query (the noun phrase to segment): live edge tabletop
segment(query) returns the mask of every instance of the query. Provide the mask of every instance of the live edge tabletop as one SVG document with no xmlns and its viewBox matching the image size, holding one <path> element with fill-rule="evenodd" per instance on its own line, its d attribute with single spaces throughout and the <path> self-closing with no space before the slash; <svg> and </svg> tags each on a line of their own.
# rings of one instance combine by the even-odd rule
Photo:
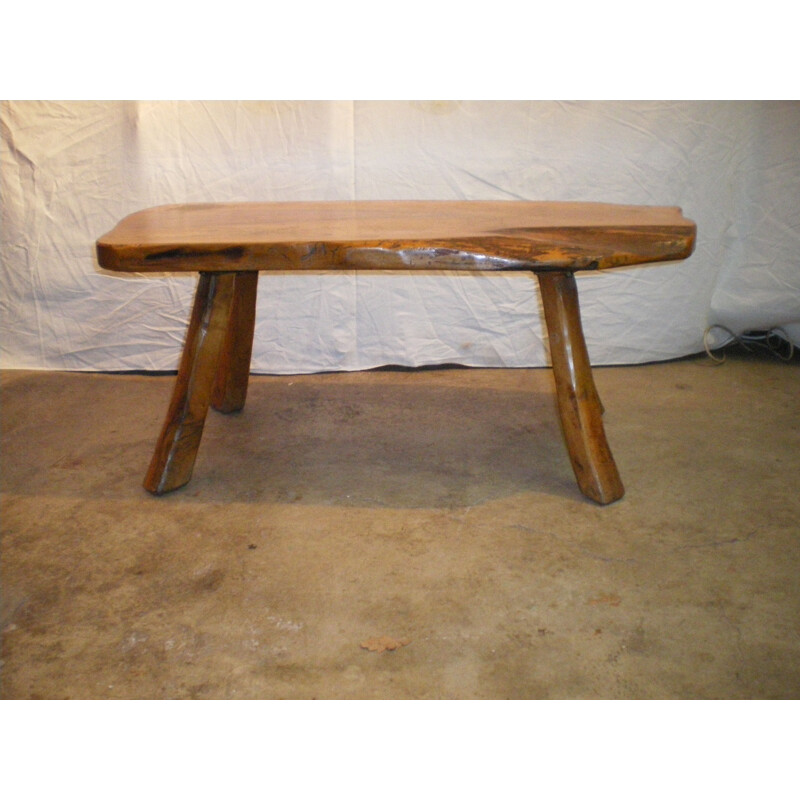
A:
<svg viewBox="0 0 800 800">
<path fill-rule="evenodd" d="M 619 499 L 625 493 L 605 436 L 602 419 L 603 408 L 594 384 L 583 335 L 574 272 L 683 259 L 693 252 L 697 228 L 677 207 L 538 202 L 373 201 L 197 204 L 161 206 L 133 213 L 97 241 L 98 264 L 109 270 L 133 272 L 200 272 L 200 278 L 170 407 L 145 480 L 145 488 L 158 495 L 179 488 L 190 480 L 209 405 L 225 413 L 244 408 L 251 358 L 258 272 L 281 270 L 391 270 L 526 271 L 538 277 L 548 335 L 563 433 L 577 482 L 584 495 L 603 505 Z"/>
</svg>

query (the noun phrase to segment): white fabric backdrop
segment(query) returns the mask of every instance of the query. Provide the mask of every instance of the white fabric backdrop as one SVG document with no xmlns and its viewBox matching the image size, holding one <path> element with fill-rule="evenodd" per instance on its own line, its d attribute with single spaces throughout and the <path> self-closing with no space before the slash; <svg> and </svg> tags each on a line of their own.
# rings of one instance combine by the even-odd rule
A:
<svg viewBox="0 0 800 800">
<path fill-rule="evenodd" d="M 126 214 L 157 204 L 259 200 L 482 199 L 564 200 L 677 205 L 699 225 L 697 251 L 685 262 L 580 275 L 579 288 L 588 347 L 594 364 L 633 363 L 666 359 L 702 351 L 704 329 L 716 322 L 738 332 L 780 326 L 800 345 L 800 102 L 161 102 L 3 102 L 2 107 L 2 273 L 0 277 L 0 348 L 3 368 L 91 370 L 175 370 L 196 279 L 189 276 L 118 276 L 98 269 L 93 242 Z M 362 369 L 388 364 L 416 366 L 451 362 L 477 366 L 539 366 L 549 363 L 536 284 L 528 275 L 473 276 L 348 273 L 302 275 L 261 273 L 253 371 L 277 373 Z"/>
</svg>

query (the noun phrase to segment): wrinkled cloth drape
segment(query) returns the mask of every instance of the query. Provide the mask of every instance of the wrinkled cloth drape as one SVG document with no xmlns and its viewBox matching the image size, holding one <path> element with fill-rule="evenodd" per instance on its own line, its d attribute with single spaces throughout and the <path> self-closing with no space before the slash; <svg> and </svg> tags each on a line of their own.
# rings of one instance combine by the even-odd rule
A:
<svg viewBox="0 0 800 800">
<path fill-rule="evenodd" d="M 22 102 L 2 103 L 2 260 L 0 276 L 0 350 L 3 368 L 86 370 L 171 370 L 177 367 L 196 276 L 122 276 L 100 270 L 95 260 L 94 241 L 128 213 L 159 204 L 196 202 L 389 199 L 586 201 L 679 206 L 698 226 L 697 250 L 687 261 L 578 276 L 587 345 L 594 364 L 624 364 L 668 359 L 702 351 L 704 330 L 716 323 L 736 332 L 780 327 L 800 345 L 800 102 L 333 102 Z M 292 373 L 451 363 L 491 367 L 529 367 L 549 364 L 537 284 L 530 274 L 468 275 L 348 272 L 340 274 L 261 273 L 252 371 L 267 373 Z"/>
</svg>

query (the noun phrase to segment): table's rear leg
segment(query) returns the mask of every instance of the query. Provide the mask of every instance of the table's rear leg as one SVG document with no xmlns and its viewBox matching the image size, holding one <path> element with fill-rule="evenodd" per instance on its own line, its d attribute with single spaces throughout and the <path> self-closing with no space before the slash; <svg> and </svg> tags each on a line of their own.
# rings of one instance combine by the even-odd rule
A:
<svg viewBox="0 0 800 800">
<path fill-rule="evenodd" d="M 214 273 L 202 272 L 200 276 L 177 377 L 167 415 L 144 482 L 144 488 L 155 494 L 162 494 L 184 485 L 190 480 L 212 393 L 221 350 L 227 333 L 233 298 L 234 273 Z"/>
<path fill-rule="evenodd" d="M 602 418 L 603 409 L 594 382 L 582 328 L 575 277 L 572 272 L 537 272 L 548 332 L 559 411 L 567 449 L 578 484 L 584 495 L 601 504 L 608 504 L 623 497 L 624 489 L 606 439 Z"/>
<path fill-rule="evenodd" d="M 225 339 L 219 361 L 211 402 L 213 408 L 223 413 L 229 413 L 241 410 L 244 406 L 248 387 L 255 323 L 258 271 L 236 272 L 234 281 L 232 308 Z"/>
</svg>

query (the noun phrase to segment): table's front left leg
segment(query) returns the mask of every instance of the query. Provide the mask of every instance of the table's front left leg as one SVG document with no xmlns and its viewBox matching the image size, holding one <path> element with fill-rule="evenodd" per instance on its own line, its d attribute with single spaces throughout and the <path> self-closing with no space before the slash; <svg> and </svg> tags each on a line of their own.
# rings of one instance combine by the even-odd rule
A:
<svg viewBox="0 0 800 800">
<path fill-rule="evenodd" d="M 201 272 L 177 377 L 167 415 L 144 482 L 144 488 L 155 494 L 162 494 L 183 486 L 190 480 L 211 398 L 221 351 L 227 334 L 233 302 L 234 273 L 217 273 Z"/>
</svg>

